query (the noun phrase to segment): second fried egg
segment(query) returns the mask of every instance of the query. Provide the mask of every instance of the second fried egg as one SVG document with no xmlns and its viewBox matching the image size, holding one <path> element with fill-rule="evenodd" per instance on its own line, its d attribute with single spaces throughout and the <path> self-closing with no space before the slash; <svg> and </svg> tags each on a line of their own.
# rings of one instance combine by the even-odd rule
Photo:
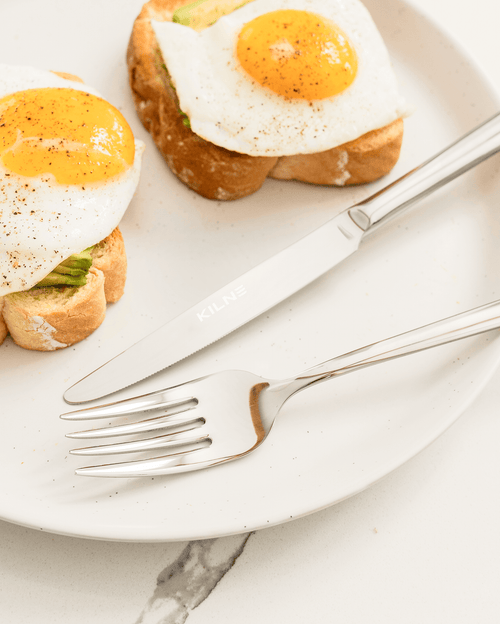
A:
<svg viewBox="0 0 500 624">
<path fill-rule="evenodd" d="M 389 124 L 406 114 L 406 104 L 401 96 L 385 45 L 367 10 L 358 0 L 254 0 L 199 32 L 173 22 L 151 22 L 182 111 L 188 116 L 191 128 L 197 135 L 224 148 L 253 156 L 278 156 L 321 152 L 353 140 L 366 133 Z"/>
</svg>

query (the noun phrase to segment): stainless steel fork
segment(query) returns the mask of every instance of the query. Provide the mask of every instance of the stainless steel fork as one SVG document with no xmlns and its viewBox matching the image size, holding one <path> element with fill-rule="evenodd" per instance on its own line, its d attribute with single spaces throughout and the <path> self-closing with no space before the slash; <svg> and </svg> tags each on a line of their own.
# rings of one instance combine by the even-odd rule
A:
<svg viewBox="0 0 500 624">
<path fill-rule="evenodd" d="M 69 438 L 97 440 L 108 437 L 134 435 L 140 439 L 71 450 L 74 455 L 104 455 L 165 450 L 161 456 L 77 469 L 76 474 L 105 477 L 135 477 L 173 474 L 202 469 L 246 456 L 260 446 L 268 435 L 283 404 L 296 393 L 313 385 L 365 367 L 489 331 L 500 327 L 500 304 L 499 300 L 347 353 L 309 369 L 297 376 L 284 380 L 265 379 L 249 372 L 235 370 L 216 373 L 169 388 L 130 399 L 62 414 L 61 418 L 68 420 L 83 420 L 116 417 L 150 412 L 147 420 L 68 434 Z M 146 438 L 142 435 L 156 431 L 163 431 L 161 435 Z"/>
</svg>

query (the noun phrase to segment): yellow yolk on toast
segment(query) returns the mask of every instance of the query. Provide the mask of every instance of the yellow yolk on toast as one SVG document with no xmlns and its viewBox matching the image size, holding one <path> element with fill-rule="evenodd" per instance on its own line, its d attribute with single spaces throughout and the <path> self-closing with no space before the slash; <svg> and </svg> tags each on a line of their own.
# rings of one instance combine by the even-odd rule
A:
<svg viewBox="0 0 500 624">
<path fill-rule="evenodd" d="M 72 185 L 104 181 L 123 172 L 133 164 L 135 149 L 133 133 L 123 116 L 115 107 L 97 96 L 81 91 L 68 88 L 37 88 L 17 92 L 0 99 L 0 159 L 5 169 L 23 176 L 32 177 L 51 173 L 59 184 Z"/>
<path fill-rule="evenodd" d="M 236 51 L 237 57 L 243 69 L 261 85 L 284 97 L 314 100 L 332 97 L 344 91 L 355 79 L 357 68 L 357 59 L 356 54 L 347 37 L 340 28 L 331 21 L 321 16 L 307 11 L 293 10 L 277 10 L 260 16 L 245 24 L 239 35 Z"/>
</svg>

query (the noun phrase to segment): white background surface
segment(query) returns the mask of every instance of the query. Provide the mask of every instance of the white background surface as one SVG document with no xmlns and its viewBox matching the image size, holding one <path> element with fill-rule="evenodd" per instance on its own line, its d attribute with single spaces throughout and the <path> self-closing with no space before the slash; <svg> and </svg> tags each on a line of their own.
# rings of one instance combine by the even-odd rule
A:
<svg viewBox="0 0 500 624">
<path fill-rule="evenodd" d="M 188 624 L 224 623 L 327 622 L 440 623 L 498 622 L 500 614 L 500 533 L 497 526 L 500 513 L 500 455 L 498 448 L 500 437 L 500 375 L 498 371 L 480 397 L 446 433 L 422 453 L 366 492 L 317 514 L 253 534 L 232 569 L 199 607 L 189 614 Z M 0 613 L 3 622 L 15 623 L 135 623 L 155 590 L 158 574 L 178 556 L 186 544 L 120 544 L 59 537 L 3 523 L 0 527 Z M 478 0 L 466 11 L 450 0 L 421 0 L 417 2 L 460 39 L 500 89 L 497 30 L 500 10 L 492 0 Z M 174 622 L 150 611 L 147 623 Z"/>
</svg>

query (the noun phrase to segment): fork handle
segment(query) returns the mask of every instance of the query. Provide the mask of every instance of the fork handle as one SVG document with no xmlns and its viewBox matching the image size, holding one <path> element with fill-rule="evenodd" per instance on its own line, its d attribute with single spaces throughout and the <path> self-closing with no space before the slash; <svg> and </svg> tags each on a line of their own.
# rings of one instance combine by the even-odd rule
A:
<svg viewBox="0 0 500 624">
<path fill-rule="evenodd" d="M 500 299 L 493 302 L 392 337 L 347 353 L 327 361 L 305 371 L 293 379 L 294 393 L 315 383 L 339 376 L 359 369 L 462 339 L 495 329 L 500 328 Z"/>
</svg>

